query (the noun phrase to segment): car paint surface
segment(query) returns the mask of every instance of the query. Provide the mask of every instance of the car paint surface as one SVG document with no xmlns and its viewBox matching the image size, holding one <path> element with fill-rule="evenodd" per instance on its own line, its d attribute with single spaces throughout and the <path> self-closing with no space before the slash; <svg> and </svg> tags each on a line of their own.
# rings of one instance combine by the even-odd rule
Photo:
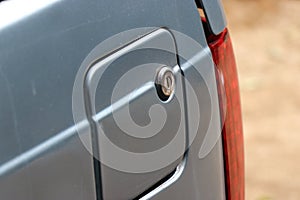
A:
<svg viewBox="0 0 300 200">
<path fill-rule="evenodd" d="M 24 17 L 0 27 L 0 113 L 0 196 L 4 199 L 94 199 L 103 197 L 101 185 L 106 185 L 105 179 L 101 179 L 101 175 L 95 175 L 95 168 L 93 156 L 86 150 L 79 138 L 74 123 L 72 111 L 72 96 L 73 86 L 77 72 L 84 59 L 95 46 L 109 37 L 126 30 L 144 27 L 151 27 L 148 31 L 140 34 L 145 34 L 161 27 L 183 33 L 198 42 L 203 48 L 195 53 L 194 61 L 195 65 L 203 70 L 203 77 L 197 76 L 193 68 L 185 61 L 179 58 L 178 63 L 185 77 L 196 90 L 199 97 L 208 90 L 212 96 L 211 107 L 207 105 L 207 100 L 202 100 L 199 105 L 203 113 L 209 113 L 213 115 L 212 132 L 218 132 L 221 126 L 219 120 L 218 102 L 213 64 L 208 56 L 209 52 L 206 42 L 204 33 L 195 2 L 191 0 L 184 1 L 178 0 L 126 1 L 62 0 L 52 2 L 46 6 L 33 10 L 29 14 L 24 11 Z M 153 199 L 224 199 L 225 195 L 222 150 L 222 143 L 218 141 L 208 156 L 202 159 L 198 159 L 198 153 L 205 136 L 205 130 L 200 129 L 196 139 L 189 149 L 186 159 L 185 168 L 179 179 L 170 186 L 158 192 Z M 128 37 L 122 43 L 111 43 L 104 52 L 108 53 L 112 49 L 119 48 L 131 41 Z M 82 128 L 87 137 L 91 137 L 89 123 L 82 123 Z M 175 41 L 179 55 L 184 49 L 184 45 L 175 37 Z M 187 107 L 186 114 L 188 118 L 193 119 L 193 108 Z M 191 91 L 185 89 L 187 103 Z M 120 190 L 116 189 L 120 198 L 126 189 Z M 187 121 L 187 127 L 191 126 L 191 121 Z M 209 85 L 208 89 L 202 85 Z"/>
</svg>

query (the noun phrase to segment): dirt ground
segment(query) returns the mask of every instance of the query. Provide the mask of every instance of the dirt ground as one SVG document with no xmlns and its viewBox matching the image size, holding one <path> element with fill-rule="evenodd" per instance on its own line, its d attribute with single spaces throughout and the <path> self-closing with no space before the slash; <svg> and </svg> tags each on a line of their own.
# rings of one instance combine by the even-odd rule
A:
<svg viewBox="0 0 300 200">
<path fill-rule="evenodd" d="M 234 46 L 238 66 L 243 114 L 245 143 L 246 181 L 246 199 L 253 200 L 279 200 L 300 199 L 300 1 L 285 0 L 223 0 Z"/>
</svg>

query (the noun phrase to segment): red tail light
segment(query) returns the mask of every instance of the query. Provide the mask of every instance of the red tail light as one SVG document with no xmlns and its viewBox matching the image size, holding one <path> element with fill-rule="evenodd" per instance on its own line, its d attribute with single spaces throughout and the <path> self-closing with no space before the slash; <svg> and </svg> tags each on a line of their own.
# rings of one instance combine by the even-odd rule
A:
<svg viewBox="0 0 300 200">
<path fill-rule="evenodd" d="M 244 163 L 243 136 L 241 112 L 240 98 L 237 73 L 235 61 L 231 41 L 227 29 L 225 29 L 222 33 L 217 36 L 212 35 L 208 37 L 208 41 L 216 67 L 216 73 L 219 96 L 220 109 L 223 127 L 222 128 L 223 149 L 224 153 L 227 199 L 230 200 L 240 200 L 244 199 Z"/>
</svg>

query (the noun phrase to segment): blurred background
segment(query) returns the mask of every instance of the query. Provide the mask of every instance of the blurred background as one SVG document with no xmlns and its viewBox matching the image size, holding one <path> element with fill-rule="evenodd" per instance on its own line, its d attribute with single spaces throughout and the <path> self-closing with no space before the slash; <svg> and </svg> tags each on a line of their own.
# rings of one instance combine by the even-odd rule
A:
<svg viewBox="0 0 300 200">
<path fill-rule="evenodd" d="M 246 190 L 246 200 L 300 199 L 300 1 L 294 0 L 223 0 L 236 57 L 239 75 L 243 115 L 245 144 Z"/>
</svg>

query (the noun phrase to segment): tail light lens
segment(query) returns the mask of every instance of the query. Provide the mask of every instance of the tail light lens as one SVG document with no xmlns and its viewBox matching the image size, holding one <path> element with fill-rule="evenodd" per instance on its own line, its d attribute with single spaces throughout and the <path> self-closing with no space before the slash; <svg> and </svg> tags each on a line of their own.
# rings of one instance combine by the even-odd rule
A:
<svg viewBox="0 0 300 200">
<path fill-rule="evenodd" d="M 207 39 L 211 50 L 216 69 L 216 74 L 219 97 L 220 108 L 222 124 L 223 124 L 222 131 L 223 148 L 224 156 L 227 199 L 230 200 L 240 200 L 244 199 L 244 152 L 241 110 L 240 98 L 237 73 L 235 60 L 233 52 L 232 45 L 228 31 L 225 29 L 222 33 L 217 36 L 213 35 L 207 35 Z"/>
</svg>

